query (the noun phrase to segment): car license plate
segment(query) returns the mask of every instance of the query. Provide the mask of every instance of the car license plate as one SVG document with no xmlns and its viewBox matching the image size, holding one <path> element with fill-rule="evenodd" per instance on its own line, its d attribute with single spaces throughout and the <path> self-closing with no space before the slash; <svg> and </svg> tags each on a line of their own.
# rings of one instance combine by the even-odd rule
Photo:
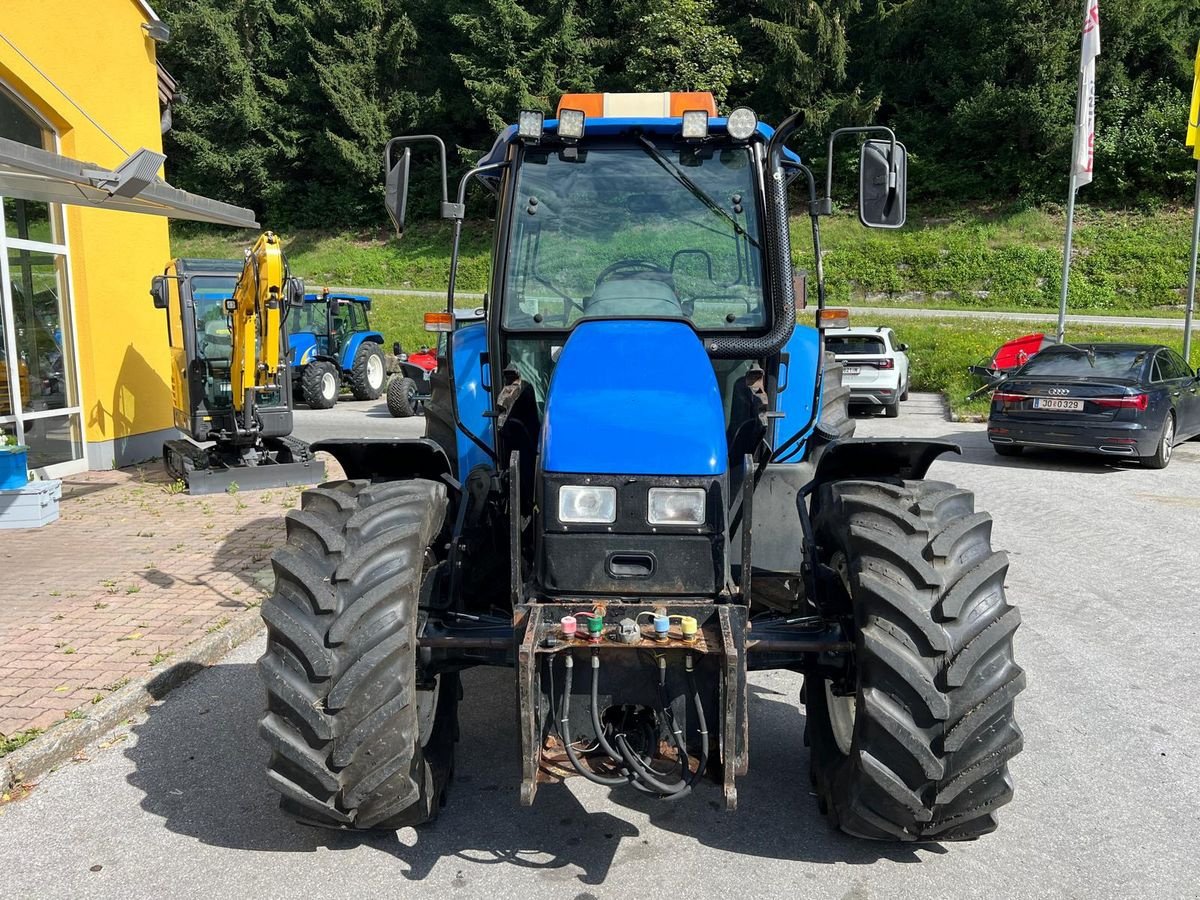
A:
<svg viewBox="0 0 1200 900">
<path fill-rule="evenodd" d="M 1043 397 L 1033 399 L 1033 409 L 1056 411 L 1083 411 L 1083 401 L 1078 399 L 1052 398 Z"/>
<path fill-rule="evenodd" d="M 861 366 L 844 366 L 844 375 L 856 375 L 860 374 L 861 370 Z"/>
</svg>

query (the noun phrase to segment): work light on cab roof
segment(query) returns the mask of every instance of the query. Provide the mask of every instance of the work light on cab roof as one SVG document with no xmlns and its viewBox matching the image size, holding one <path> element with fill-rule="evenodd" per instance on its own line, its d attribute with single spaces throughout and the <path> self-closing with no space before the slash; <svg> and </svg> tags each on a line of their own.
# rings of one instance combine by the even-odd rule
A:
<svg viewBox="0 0 1200 900">
<path fill-rule="evenodd" d="M 687 141 L 703 141 L 709 137 L 710 119 L 717 117 L 716 103 L 710 92 L 648 92 L 644 93 L 607 93 L 563 94 L 556 109 L 556 135 L 561 140 L 576 142 L 583 139 L 586 119 L 680 119 L 680 136 Z M 750 108 L 740 107 L 730 113 L 726 123 L 727 135 L 737 141 L 747 141 L 757 130 L 758 118 Z M 518 114 L 517 137 L 525 143 L 540 143 L 545 127 L 544 116 L 540 111 L 524 110 Z"/>
</svg>

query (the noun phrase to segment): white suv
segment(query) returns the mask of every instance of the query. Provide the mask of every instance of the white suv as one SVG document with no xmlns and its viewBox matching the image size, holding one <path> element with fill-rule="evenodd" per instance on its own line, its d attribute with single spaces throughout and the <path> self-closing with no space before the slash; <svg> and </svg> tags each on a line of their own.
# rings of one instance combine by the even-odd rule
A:
<svg viewBox="0 0 1200 900">
<path fill-rule="evenodd" d="M 896 417 L 899 413 L 899 402 L 908 398 L 909 384 L 909 363 L 906 344 L 898 343 L 892 329 L 885 327 L 850 327 L 829 329 L 825 333 L 825 349 L 833 354 L 844 366 L 844 384 L 850 388 L 849 402 L 854 405 L 869 405 L 882 408 L 886 417 Z"/>
</svg>

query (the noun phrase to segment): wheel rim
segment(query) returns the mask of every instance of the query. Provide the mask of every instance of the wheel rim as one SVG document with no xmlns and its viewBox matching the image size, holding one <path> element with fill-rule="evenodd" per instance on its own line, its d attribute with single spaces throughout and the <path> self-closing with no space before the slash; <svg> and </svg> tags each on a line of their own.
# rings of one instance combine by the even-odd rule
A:
<svg viewBox="0 0 1200 900">
<path fill-rule="evenodd" d="M 856 718 L 857 700 L 856 694 L 841 696 L 834 694 L 831 681 L 827 679 L 823 682 L 831 730 L 837 747 L 843 755 L 848 756 L 851 751 Z M 837 572 L 848 598 L 852 597 L 848 560 L 844 553 L 838 551 L 831 560 L 831 567 Z"/>
<path fill-rule="evenodd" d="M 1174 427 L 1174 423 L 1172 418 L 1168 415 L 1162 441 L 1162 457 L 1164 461 L 1169 461 L 1171 457 L 1172 451 Z"/>
<path fill-rule="evenodd" d="M 328 371 L 322 374 L 321 385 L 321 392 L 323 397 L 327 400 L 332 399 L 336 396 L 337 386 L 337 382 L 334 374 Z"/>
<path fill-rule="evenodd" d="M 383 364 L 378 354 L 373 354 L 368 358 L 367 365 L 367 379 L 370 386 L 373 390 L 379 389 L 383 383 L 384 373 Z"/>
<path fill-rule="evenodd" d="M 824 680 L 824 687 L 827 707 L 829 712 L 829 720 L 835 743 L 842 754 L 847 756 L 851 753 L 856 716 L 856 697 L 852 695 L 848 696 L 839 696 L 834 694 L 830 680 Z"/>
<path fill-rule="evenodd" d="M 417 690 L 417 706 L 416 713 L 420 746 L 425 747 L 432 735 L 440 693 L 441 682 L 440 675 L 435 678 L 433 689 L 425 690 Z"/>
<path fill-rule="evenodd" d="M 414 402 L 417 396 L 417 390 L 415 384 L 409 384 L 406 388 L 406 393 L 408 401 L 410 405 Z"/>
</svg>

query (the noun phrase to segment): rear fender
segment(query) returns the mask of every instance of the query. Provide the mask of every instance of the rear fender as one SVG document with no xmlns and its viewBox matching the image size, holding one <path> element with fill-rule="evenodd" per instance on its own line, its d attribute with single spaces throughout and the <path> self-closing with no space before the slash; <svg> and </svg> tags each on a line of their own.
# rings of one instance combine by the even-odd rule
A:
<svg viewBox="0 0 1200 900">
<path fill-rule="evenodd" d="M 333 439 L 315 442 L 311 446 L 312 452 L 323 451 L 332 455 L 342 467 L 348 479 L 366 479 L 376 482 L 416 477 L 439 481 L 451 472 L 450 462 L 444 450 L 436 443 L 427 438 L 401 440 L 379 439 Z"/>
<path fill-rule="evenodd" d="M 382 349 L 384 339 L 380 333 L 372 331 L 356 332 L 349 337 L 344 346 L 341 355 L 341 365 L 343 369 L 349 371 L 352 367 L 357 353 L 361 345 L 365 342 L 378 343 Z"/>
<path fill-rule="evenodd" d="M 804 493 L 815 493 L 822 484 L 847 479 L 880 480 L 888 479 L 917 480 L 924 478 L 933 462 L 941 455 L 947 453 L 961 454 L 961 448 L 956 444 L 943 441 L 928 441 L 897 438 L 849 438 L 824 444 L 817 455 L 813 480 Z"/>
</svg>

